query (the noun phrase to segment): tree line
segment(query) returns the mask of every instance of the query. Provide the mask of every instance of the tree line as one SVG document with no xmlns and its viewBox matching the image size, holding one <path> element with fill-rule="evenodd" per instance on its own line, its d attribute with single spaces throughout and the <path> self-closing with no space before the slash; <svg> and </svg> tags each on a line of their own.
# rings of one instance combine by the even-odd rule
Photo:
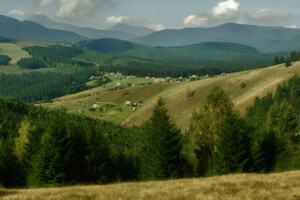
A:
<svg viewBox="0 0 300 200">
<path fill-rule="evenodd" d="M 0 97 L 10 97 L 14 98 L 23 102 L 31 103 L 36 102 L 48 102 L 54 98 L 63 96 L 67 94 L 70 94 L 89 89 L 86 83 L 92 75 L 95 75 L 97 71 L 96 69 L 91 69 L 87 70 L 79 70 L 76 72 L 70 74 L 66 73 L 50 72 L 45 73 L 39 72 L 34 72 L 19 74 L 0 74 Z"/>
<path fill-rule="evenodd" d="M 300 118 L 300 79 L 297 75 L 278 87 L 275 94 L 269 94 L 262 98 L 256 98 L 255 102 L 248 108 L 246 113 L 243 117 L 234 107 L 229 97 L 221 88 L 216 86 L 208 92 L 204 105 L 194 112 L 189 131 L 183 133 L 170 118 L 163 99 L 159 98 L 153 110 L 152 117 L 139 127 L 126 127 L 109 122 L 91 119 L 80 115 L 66 114 L 64 109 L 58 110 L 49 110 L 34 106 L 24 104 L 12 99 L 0 99 L 0 184 L 6 187 L 41 187 L 65 185 L 108 183 L 117 181 L 146 180 L 157 180 L 173 178 L 206 176 L 242 172 L 267 172 L 300 169 L 300 146 L 299 142 Z"/>
<path fill-rule="evenodd" d="M 53 45 L 45 47 L 41 46 L 24 47 L 23 50 L 27 51 L 31 56 L 30 58 L 24 58 L 18 61 L 17 65 L 18 64 L 20 68 L 25 69 L 36 69 L 50 67 L 55 67 L 59 64 L 64 64 L 75 65 L 85 67 L 90 67 L 95 65 L 92 63 L 74 59 L 75 58 L 80 55 L 84 53 L 84 51 L 80 48 L 74 45 L 73 46 Z"/>
<path fill-rule="evenodd" d="M 275 56 L 274 59 L 274 65 L 282 64 L 285 63 L 285 66 L 288 67 L 292 65 L 292 63 L 290 62 L 300 61 L 300 52 L 294 51 L 293 50 L 290 54 L 290 56 L 285 59 L 283 56 Z"/>
</svg>

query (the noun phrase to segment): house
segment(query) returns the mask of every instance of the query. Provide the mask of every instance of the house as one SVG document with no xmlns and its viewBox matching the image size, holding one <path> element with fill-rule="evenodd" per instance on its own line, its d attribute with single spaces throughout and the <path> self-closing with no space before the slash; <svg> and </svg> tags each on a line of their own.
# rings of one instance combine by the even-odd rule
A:
<svg viewBox="0 0 300 200">
<path fill-rule="evenodd" d="M 125 105 L 130 106 L 131 105 L 131 101 L 127 101 L 126 100 Z"/>
<path fill-rule="evenodd" d="M 99 108 L 99 105 L 95 104 L 92 106 L 92 108 L 97 109 Z"/>
<path fill-rule="evenodd" d="M 80 114 L 83 114 L 83 112 L 81 108 L 79 111 Z"/>
<path fill-rule="evenodd" d="M 181 77 L 179 77 L 178 80 L 179 82 L 183 82 L 183 78 Z"/>
<path fill-rule="evenodd" d="M 118 81 L 116 84 L 116 87 L 120 87 L 121 85 L 120 81 L 119 83 Z"/>
</svg>

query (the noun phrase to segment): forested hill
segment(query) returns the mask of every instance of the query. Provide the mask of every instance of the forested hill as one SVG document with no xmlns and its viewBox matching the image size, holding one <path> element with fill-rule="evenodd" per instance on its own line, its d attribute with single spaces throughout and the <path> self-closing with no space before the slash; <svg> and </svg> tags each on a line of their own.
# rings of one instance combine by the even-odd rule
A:
<svg viewBox="0 0 300 200">
<path fill-rule="evenodd" d="M 0 35 L 1 37 L 5 37 L 17 40 L 28 41 L 50 42 L 57 43 L 55 42 L 66 43 L 72 43 L 87 39 L 87 38 L 77 34 L 73 32 L 61 30 L 49 29 L 39 24 L 32 22 L 28 21 L 24 21 L 22 22 L 13 18 L 8 17 L 1 15 L 0 16 Z"/>
<path fill-rule="evenodd" d="M 254 48 L 249 46 L 238 44 L 232 43 L 210 42 L 201 43 L 193 45 L 176 47 L 152 47 L 126 41 L 119 40 L 113 39 L 102 39 L 98 40 L 93 40 L 83 41 L 78 44 L 84 46 L 92 50 L 98 51 L 104 53 L 117 54 L 121 54 L 133 57 L 156 61 L 163 63 L 174 63 L 197 64 L 202 64 L 208 61 L 249 61 L 253 62 L 258 61 L 271 61 L 274 57 L 267 54 L 263 54 Z"/>
<path fill-rule="evenodd" d="M 153 46 L 179 46 L 195 44 L 197 43 L 210 41 L 223 42 L 230 42 L 248 45 L 252 46 L 263 52 L 271 52 L 286 51 L 297 50 L 300 48 L 299 43 L 300 29 L 295 29 L 280 27 L 266 27 L 242 24 L 229 23 L 214 27 L 204 28 L 188 28 L 176 30 L 170 29 L 165 30 L 157 32 L 132 40 L 133 41 L 142 44 Z"/>
<path fill-rule="evenodd" d="M 257 98 L 252 106 L 248 108 L 246 115 L 242 116 L 234 107 L 232 102 L 227 93 L 220 87 L 212 87 L 207 94 L 205 103 L 193 112 L 190 129 L 183 135 L 170 118 L 163 99 L 159 97 L 153 109 L 152 117 L 140 126 L 130 128 L 99 120 L 95 120 L 79 115 L 67 114 L 64 109 L 51 111 L 31 105 L 27 105 L 11 99 L 0 99 L 0 185 L 6 187 L 46 187 L 68 185 L 106 183 L 120 181 L 162 180 L 236 173 L 284 171 L 300 169 L 300 119 L 299 111 L 300 86 L 300 79 L 297 75 L 282 85 L 278 85 L 275 95 L 269 94 L 262 98 Z"/>
</svg>

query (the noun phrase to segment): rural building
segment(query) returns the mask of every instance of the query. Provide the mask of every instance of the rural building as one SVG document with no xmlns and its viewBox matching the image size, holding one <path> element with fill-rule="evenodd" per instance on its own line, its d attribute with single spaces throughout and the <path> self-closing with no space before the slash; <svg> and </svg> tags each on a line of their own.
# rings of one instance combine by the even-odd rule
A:
<svg viewBox="0 0 300 200">
<path fill-rule="evenodd" d="M 130 106 L 131 105 L 131 101 L 127 101 L 126 100 L 125 105 Z"/>
<path fill-rule="evenodd" d="M 116 84 L 117 87 L 120 87 L 121 85 L 120 81 L 119 83 L 118 81 Z"/>
<path fill-rule="evenodd" d="M 98 109 L 99 107 L 99 105 L 95 104 L 92 106 L 94 109 Z"/>
</svg>

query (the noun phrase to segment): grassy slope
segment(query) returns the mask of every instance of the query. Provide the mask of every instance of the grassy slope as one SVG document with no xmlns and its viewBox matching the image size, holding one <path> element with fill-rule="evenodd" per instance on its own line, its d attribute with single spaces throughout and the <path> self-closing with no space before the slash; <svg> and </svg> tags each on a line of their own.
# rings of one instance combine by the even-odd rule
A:
<svg viewBox="0 0 300 200">
<path fill-rule="evenodd" d="M 300 171 L 293 171 L 284 173 L 270 174 L 240 174 L 206 178 L 188 179 L 165 181 L 156 181 L 136 183 L 124 183 L 100 186 L 80 186 L 45 189 L 34 189 L 10 190 L 0 189 L 0 198 L 7 200 L 13 200 L 17 199 L 21 200 L 34 199 L 53 199 L 60 200 L 79 199 L 83 200 L 92 199 L 116 199 L 121 200 L 126 199 L 145 200 L 149 199 L 162 200 L 170 199 L 168 200 L 192 200 L 196 199 L 201 200 L 207 199 L 234 200 L 242 200 L 266 199 L 279 200 L 283 199 L 288 200 L 300 200 Z"/>
<path fill-rule="evenodd" d="M 18 60 L 20 60 L 22 58 L 27 57 L 29 56 L 28 52 L 25 51 L 21 49 L 22 47 L 16 43 L 0 43 L 0 50 L 1 48 L 0 54 L 6 55 L 12 58 L 11 63 L 12 64 L 16 64 Z"/>
<path fill-rule="evenodd" d="M 205 95 L 209 89 L 215 85 L 220 85 L 228 92 L 234 103 L 237 109 L 244 113 L 248 105 L 252 104 L 256 96 L 263 97 L 268 91 L 272 92 L 276 89 L 277 85 L 290 78 L 296 73 L 300 74 L 300 61 L 287 69 L 284 65 L 279 65 L 266 68 L 240 72 L 218 77 L 186 83 L 160 83 L 148 85 L 137 86 L 123 90 L 109 91 L 102 87 L 96 88 L 73 95 L 55 99 L 53 103 L 44 105 L 45 107 L 54 108 L 66 107 L 70 113 L 78 113 L 78 109 L 83 109 L 86 115 L 97 118 L 113 121 L 127 125 L 138 125 L 151 116 L 153 107 L 158 96 L 162 96 L 166 101 L 166 105 L 172 117 L 180 128 L 188 129 L 193 110 L 198 109 L 203 102 Z M 116 106 L 105 112 L 89 112 L 88 110 L 94 103 L 105 104 L 100 102 L 109 102 Z M 136 111 L 132 111 L 131 107 L 124 106 L 125 100 L 137 101 L 142 100 L 144 105 Z M 186 100 L 186 94 L 188 85 L 195 93 L 194 97 L 190 99 Z M 246 87 L 242 88 L 240 83 L 245 83 Z"/>
</svg>

